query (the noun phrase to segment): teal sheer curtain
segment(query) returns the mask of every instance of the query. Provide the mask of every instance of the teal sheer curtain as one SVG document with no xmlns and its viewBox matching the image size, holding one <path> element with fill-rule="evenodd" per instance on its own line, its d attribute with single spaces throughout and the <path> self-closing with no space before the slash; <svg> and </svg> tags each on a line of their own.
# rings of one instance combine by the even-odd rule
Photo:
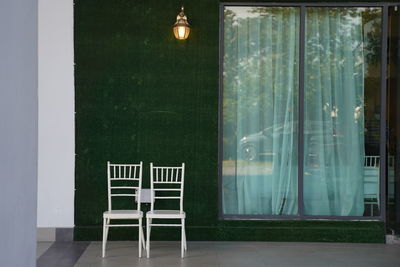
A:
<svg viewBox="0 0 400 267">
<path fill-rule="evenodd" d="M 365 153 L 364 148 L 364 76 L 365 68 L 363 44 L 363 33 L 362 12 L 357 8 L 307 8 L 306 21 L 305 78 L 304 165 L 304 208 L 307 215 L 362 216 L 364 211 L 363 186 L 363 166 Z"/>
<path fill-rule="evenodd" d="M 298 149 L 299 33 L 299 9 L 292 7 L 225 7 L 224 20 L 223 112 L 223 214 L 275 215 L 294 215 L 298 213 Z M 379 75 L 374 74 L 380 55 L 376 53 L 379 41 L 380 9 L 366 8 L 341 8 L 313 7 L 306 10 L 304 109 L 304 169 L 303 178 L 304 214 L 320 216 L 364 216 L 364 193 L 365 125 L 366 87 L 370 95 L 375 95 L 375 83 L 379 84 Z M 373 145 L 368 143 L 369 155 L 377 155 Z M 376 101 L 368 98 L 372 106 Z M 372 108 L 369 117 L 373 116 Z"/>
<path fill-rule="evenodd" d="M 225 214 L 255 214 L 276 215 L 297 213 L 297 136 L 299 29 L 299 8 L 263 7 L 230 7 L 225 9 L 224 64 L 224 148 L 223 171 L 223 208 Z"/>
</svg>

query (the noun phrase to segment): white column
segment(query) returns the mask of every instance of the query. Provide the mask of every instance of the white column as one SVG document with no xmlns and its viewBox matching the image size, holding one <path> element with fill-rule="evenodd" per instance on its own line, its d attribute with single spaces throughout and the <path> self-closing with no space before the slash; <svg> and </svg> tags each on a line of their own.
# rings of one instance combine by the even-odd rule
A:
<svg viewBox="0 0 400 267">
<path fill-rule="evenodd" d="M 36 263 L 36 235 L 37 165 L 37 20 L 37 0 L 0 0 L 0 7 L 0 184 L 0 266 L 34 267 Z"/>
<path fill-rule="evenodd" d="M 38 214 L 37 227 L 74 227 L 74 159 L 75 155 L 74 104 L 74 54 L 73 31 L 73 0 L 39 0 L 39 134 L 38 175 Z"/>
</svg>

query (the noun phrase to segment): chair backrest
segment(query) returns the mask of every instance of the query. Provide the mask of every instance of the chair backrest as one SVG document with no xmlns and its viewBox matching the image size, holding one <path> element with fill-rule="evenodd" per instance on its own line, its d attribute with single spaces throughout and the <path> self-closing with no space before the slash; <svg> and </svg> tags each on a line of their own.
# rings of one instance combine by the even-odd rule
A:
<svg viewBox="0 0 400 267">
<path fill-rule="evenodd" d="M 151 211 L 155 210 L 154 209 L 154 204 L 155 200 L 160 199 L 167 199 L 165 200 L 177 199 L 179 200 L 180 210 L 182 213 L 183 209 L 184 176 L 185 168 L 185 163 L 178 167 L 167 167 L 155 166 L 150 162 L 151 198 Z M 163 192 L 163 195 L 157 195 L 157 192 Z"/>
<path fill-rule="evenodd" d="M 142 184 L 142 171 L 143 163 L 141 162 L 138 164 L 116 164 L 107 162 L 108 198 L 108 210 L 111 211 L 112 209 L 112 199 L 115 197 L 130 197 L 134 198 L 132 202 L 134 203 L 136 197 L 137 201 L 137 210 L 140 210 L 140 200 Z"/>
<path fill-rule="evenodd" d="M 364 159 L 364 197 L 367 198 L 378 198 L 379 190 L 379 175 L 380 171 L 379 167 L 380 163 L 380 157 L 378 156 L 365 156 Z"/>
<path fill-rule="evenodd" d="M 364 159 L 364 167 L 370 167 L 379 168 L 380 160 L 380 156 L 365 156 Z"/>
</svg>

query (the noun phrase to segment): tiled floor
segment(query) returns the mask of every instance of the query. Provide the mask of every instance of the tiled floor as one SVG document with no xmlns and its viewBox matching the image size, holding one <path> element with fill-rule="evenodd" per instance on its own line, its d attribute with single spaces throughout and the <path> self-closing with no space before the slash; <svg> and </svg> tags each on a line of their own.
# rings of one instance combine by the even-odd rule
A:
<svg viewBox="0 0 400 267">
<path fill-rule="evenodd" d="M 47 251 L 50 246 L 51 246 L 53 242 L 38 242 L 37 245 L 37 259 L 45 252 Z"/>
<path fill-rule="evenodd" d="M 372 266 L 400 267 L 400 245 L 368 244 L 318 243 L 240 242 L 188 242 L 188 252 L 184 259 L 180 259 L 180 242 L 151 242 L 151 258 L 138 258 L 137 247 L 137 242 L 108 242 L 106 257 L 101 259 L 101 242 L 65 242 L 64 246 L 39 242 L 38 247 L 38 256 L 47 246 L 47 251 L 38 258 L 38 267 L 56 266 L 61 267 L 90 267 L 94 266 L 111 267 L 138 267 L 142 266 L 151 267 L 170 267 L 175 266 L 186 267 L 235 267 L 294 266 L 298 267 L 307 266 L 341 266 L 363 267 Z M 74 257 L 73 262 L 65 259 L 69 256 Z M 51 257 L 57 262 L 52 266 Z M 75 244 L 79 248 L 72 248 Z"/>
</svg>

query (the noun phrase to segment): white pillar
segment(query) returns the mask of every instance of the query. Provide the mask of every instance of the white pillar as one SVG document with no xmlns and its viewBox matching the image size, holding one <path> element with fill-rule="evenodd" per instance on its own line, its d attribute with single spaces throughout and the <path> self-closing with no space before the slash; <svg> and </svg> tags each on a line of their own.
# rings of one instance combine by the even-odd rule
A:
<svg viewBox="0 0 400 267">
<path fill-rule="evenodd" d="M 32 267 L 36 265 L 36 219 L 37 197 L 37 77 L 37 0 L 0 0 L 0 7 L 0 184 L 0 252 L 1 266 L 26 267 Z"/>
</svg>

